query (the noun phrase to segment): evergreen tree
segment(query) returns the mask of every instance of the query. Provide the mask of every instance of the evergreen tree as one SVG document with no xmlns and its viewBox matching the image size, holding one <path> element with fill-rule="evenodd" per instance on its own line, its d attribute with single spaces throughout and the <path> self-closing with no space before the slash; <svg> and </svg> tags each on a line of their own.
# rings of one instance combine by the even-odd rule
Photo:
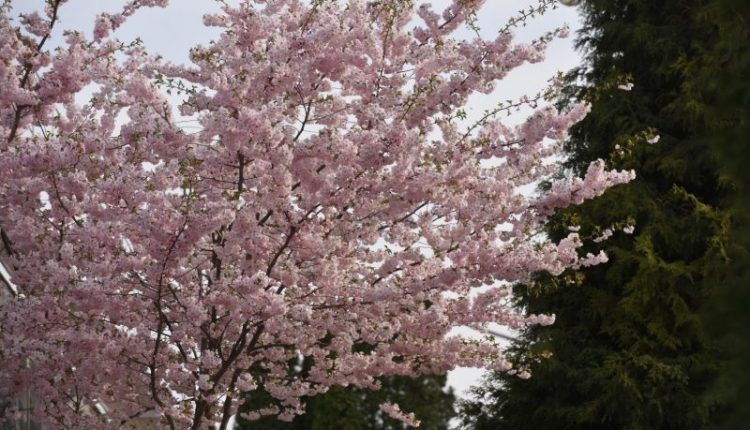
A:
<svg viewBox="0 0 750 430">
<path fill-rule="evenodd" d="M 355 387 L 335 387 L 325 394 L 306 399 L 306 414 L 295 417 L 292 422 L 283 422 L 272 416 L 261 418 L 255 421 L 240 420 L 239 430 L 394 430 L 407 428 L 403 423 L 391 418 L 380 411 L 379 405 L 386 402 L 399 404 L 403 410 L 413 412 L 421 422 L 419 429 L 432 430 L 444 430 L 448 428 L 449 422 L 455 415 L 453 393 L 444 389 L 446 376 L 423 376 L 418 378 L 392 377 L 381 379 L 382 387 L 378 392 Z M 254 397 L 249 399 L 241 412 L 249 407 L 273 402 L 254 391 Z"/>
<path fill-rule="evenodd" d="M 742 398 L 726 384 L 716 382 L 732 351 L 716 339 L 716 312 L 706 313 L 709 307 L 735 306 L 731 315 L 747 318 L 747 296 L 734 290 L 723 300 L 716 299 L 721 285 L 739 285 L 746 276 L 747 255 L 732 228 L 746 211 L 737 201 L 739 175 L 729 174 L 723 165 L 731 138 L 748 139 L 735 133 L 743 114 L 736 109 L 726 109 L 726 82 L 720 82 L 721 55 L 746 47 L 747 22 L 723 9 L 733 2 L 738 9 L 742 1 L 675 0 L 663 2 L 647 0 L 590 0 L 582 6 L 585 24 L 577 42 L 587 55 L 586 65 L 570 75 L 567 97 L 588 100 L 593 105 L 590 115 L 573 130 L 568 146 L 571 169 L 580 169 L 593 159 L 602 158 L 618 168 L 636 168 L 636 181 L 609 191 L 604 197 L 558 214 L 548 233 L 553 238 L 561 237 L 571 225 L 580 225 L 582 238 L 601 236 L 602 229 L 613 224 L 620 227 L 634 222 L 636 228 L 633 237 L 617 232 L 605 243 L 586 242 L 591 252 L 604 248 L 610 257 L 610 263 L 554 278 L 540 277 L 536 286 L 518 286 L 518 304 L 533 313 L 555 313 L 558 319 L 553 327 L 536 327 L 524 332 L 511 351 L 512 359 L 528 366 L 534 376 L 528 380 L 496 374 L 475 390 L 477 399 L 463 404 L 463 423 L 471 429 L 703 429 L 720 427 L 732 398 Z M 736 324 L 729 325 L 734 340 L 744 335 Z M 621 89 L 628 82 L 635 83 L 631 91 Z M 747 162 L 747 145 L 742 145 L 743 157 Z M 737 273 L 728 269 L 734 258 Z M 727 35 L 726 27 L 738 30 Z M 738 363 L 735 373 L 744 374 Z"/>
<path fill-rule="evenodd" d="M 750 168 L 750 146 L 746 143 L 750 134 L 750 51 L 746 48 L 750 40 L 750 3 L 744 0 L 719 0 L 709 4 L 700 12 L 704 21 L 715 26 L 718 35 L 699 57 L 689 64 L 690 88 L 700 92 L 707 105 L 705 110 L 712 113 L 719 119 L 730 119 L 731 127 L 719 127 L 717 136 L 707 135 L 718 144 L 724 173 L 737 188 L 731 201 L 733 216 L 733 239 L 727 250 L 731 263 L 725 279 L 715 285 L 717 293 L 706 312 L 706 317 L 714 335 L 721 339 L 726 349 L 732 351 L 730 364 L 723 370 L 710 395 L 720 396 L 728 405 L 728 414 L 717 424 L 725 430 L 745 429 L 750 421 L 750 334 Z"/>
</svg>

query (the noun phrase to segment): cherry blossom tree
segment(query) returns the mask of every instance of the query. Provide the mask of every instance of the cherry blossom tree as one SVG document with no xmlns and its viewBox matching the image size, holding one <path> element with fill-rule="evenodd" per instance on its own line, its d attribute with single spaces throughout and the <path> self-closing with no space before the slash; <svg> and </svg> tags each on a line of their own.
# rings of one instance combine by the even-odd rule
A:
<svg viewBox="0 0 750 430">
<path fill-rule="evenodd" d="M 467 339 L 451 331 L 461 326 L 550 324 L 554 316 L 528 315 L 508 305 L 508 283 L 529 282 L 534 271 L 556 272 L 607 260 L 605 255 L 578 256 L 582 240 L 574 233 L 554 244 L 538 232 L 554 210 L 581 202 L 633 177 L 633 173 L 608 171 L 603 162 L 593 162 L 584 178 L 565 176 L 558 160 L 567 129 L 587 113 L 584 105 L 560 113 L 537 96 L 502 105 L 467 125 L 465 108 L 472 93 L 491 93 L 506 74 L 522 64 L 542 61 L 549 41 L 566 33 L 558 29 L 529 44 L 514 43 L 507 27 L 493 39 L 459 39 L 454 32 L 473 23 L 482 0 L 456 0 L 441 13 L 411 0 L 258 0 L 223 6 L 221 14 L 205 16 L 205 24 L 223 30 L 217 41 L 191 50 L 191 65 L 170 64 L 147 52 L 139 42 L 121 43 L 112 32 L 141 7 L 166 7 L 167 0 L 131 0 L 120 13 L 99 15 L 92 38 L 69 30 L 64 43 L 53 52 L 47 44 L 66 0 L 48 0 L 46 10 L 14 19 L 7 2 L 0 11 L 0 228 L 16 293 L 0 305 L 0 396 L 13 396 L 28 390 L 35 395 L 34 418 L 58 429 L 115 429 L 145 413 L 155 414 L 164 428 L 226 429 L 243 395 L 261 389 L 275 400 L 248 416 L 277 415 L 284 420 L 304 411 L 299 397 L 322 393 L 335 384 L 377 388 L 377 376 L 443 373 L 457 366 L 478 366 L 527 376 L 524 369 L 513 369 L 492 339 Z M 520 103 L 536 107 L 523 124 L 509 127 L 497 116 Z M 520 190 L 545 181 L 552 183 L 547 192 L 528 195 Z M 396 405 L 383 405 L 384 413 L 414 421 Z M 196 133 L 180 125 L 185 116 L 200 126 Z M 75 99 L 83 91 L 94 91 L 88 102 Z M 305 362 L 305 371 L 289 372 L 290 366 Z M 182 96 L 176 105 L 167 93 Z"/>
</svg>

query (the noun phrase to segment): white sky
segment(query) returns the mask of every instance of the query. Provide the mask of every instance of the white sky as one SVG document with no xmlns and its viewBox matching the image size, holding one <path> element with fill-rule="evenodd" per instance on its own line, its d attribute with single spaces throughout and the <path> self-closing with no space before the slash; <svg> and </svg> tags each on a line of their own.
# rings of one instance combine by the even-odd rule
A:
<svg viewBox="0 0 750 430">
<path fill-rule="evenodd" d="M 203 14 L 220 10 L 214 0 L 172 0 L 170 6 L 165 9 L 157 8 L 144 9 L 128 20 L 114 35 L 126 42 L 140 36 L 149 52 L 161 54 L 165 59 L 178 63 L 187 63 L 189 49 L 196 44 L 205 44 L 218 34 L 217 28 L 205 28 L 202 23 Z M 497 86 L 497 90 L 492 95 L 475 95 L 470 102 L 467 111 L 469 118 L 480 116 L 483 111 L 496 105 L 499 101 L 518 98 L 523 95 L 532 95 L 546 88 L 548 79 L 559 71 L 566 71 L 581 63 L 581 57 L 573 48 L 573 36 L 552 42 L 548 51 L 547 60 L 540 64 L 522 66 L 510 73 L 508 77 Z M 50 46 L 60 43 L 63 29 L 73 29 L 81 31 L 91 38 L 95 16 L 102 12 L 119 12 L 125 0 L 70 0 L 60 10 L 61 25 L 56 27 Z M 576 8 L 560 6 L 556 10 L 549 9 L 545 15 L 531 19 L 526 26 L 516 29 L 516 41 L 530 41 L 551 30 L 565 24 L 569 25 L 572 35 L 582 26 Z M 482 35 L 488 38 L 494 38 L 499 28 L 505 24 L 510 17 L 536 3 L 534 0 L 489 0 L 478 17 Z M 476 382 L 483 372 L 479 369 L 460 368 L 449 373 L 448 382 L 456 391 L 457 395 L 464 395 L 466 389 Z M 44 0 L 13 0 L 14 15 L 39 9 Z M 450 0 L 432 0 L 435 10 L 440 11 L 449 4 Z M 517 115 L 510 118 L 510 122 L 517 122 L 524 117 Z M 466 31 L 458 35 L 470 36 L 470 32 Z"/>
</svg>

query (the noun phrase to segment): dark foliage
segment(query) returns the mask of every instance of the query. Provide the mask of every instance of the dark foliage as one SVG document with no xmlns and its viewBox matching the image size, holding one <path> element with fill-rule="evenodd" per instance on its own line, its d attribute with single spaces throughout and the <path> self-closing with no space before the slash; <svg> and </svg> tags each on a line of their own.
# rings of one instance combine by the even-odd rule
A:
<svg viewBox="0 0 750 430">
<path fill-rule="evenodd" d="M 378 392 L 352 387 L 334 387 L 326 394 L 307 399 L 307 413 L 297 417 L 291 422 L 283 422 L 274 417 L 264 417 L 255 421 L 240 420 L 239 429 L 256 430 L 398 430 L 407 428 L 404 424 L 385 415 L 378 409 L 381 403 L 390 402 L 399 404 L 403 410 L 413 412 L 421 422 L 420 429 L 433 430 L 444 430 L 448 428 L 448 423 L 455 415 L 453 393 L 444 391 L 446 376 L 424 376 L 419 378 L 393 377 L 381 379 L 382 387 Z M 255 397 L 250 397 L 245 407 L 273 403 L 269 397 L 264 397 L 261 392 L 254 392 Z"/>
<path fill-rule="evenodd" d="M 582 237 L 595 237 L 603 227 L 634 221 L 637 229 L 633 237 L 618 233 L 602 246 L 611 258 L 608 264 L 555 278 L 540 277 L 535 287 L 518 286 L 519 304 L 533 313 L 556 313 L 555 326 L 527 330 L 512 350 L 513 359 L 530 367 L 533 377 L 527 381 L 505 375 L 494 375 L 475 391 L 479 400 L 465 403 L 462 412 L 467 429 L 710 429 L 747 423 L 748 408 L 741 405 L 748 389 L 747 344 L 750 315 L 747 242 L 747 175 L 750 156 L 747 143 L 748 59 L 747 2 L 742 0 L 594 0 L 583 3 L 585 27 L 579 35 L 579 46 L 587 55 L 587 65 L 570 75 L 566 97 L 590 101 L 592 113 L 574 129 L 568 146 L 571 169 L 580 170 L 599 157 L 614 167 L 636 169 L 638 180 L 612 190 L 600 199 L 556 215 L 548 233 L 559 239 L 570 225 L 580 225 Z M 636 84 L 630 93 L 617 88 L 626 81 Z M 645 141 L 656 133 L 662 138 L 653 145 Z M 593 252 L 601 247 L 589 241 L 586 246 Z"/>
</svg>

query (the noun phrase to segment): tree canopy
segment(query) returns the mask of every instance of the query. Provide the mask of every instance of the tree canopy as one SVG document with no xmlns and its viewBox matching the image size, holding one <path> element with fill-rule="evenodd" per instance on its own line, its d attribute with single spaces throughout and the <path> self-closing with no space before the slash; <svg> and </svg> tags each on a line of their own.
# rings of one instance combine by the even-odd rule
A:
<svg viewBox="0 0 750 430">
<path fill-rule="evenodd" d="M 534 272 L 562 273 L 567 268 L 595 265 L 607 259 L 603 253 L 580 254 L 583 243 L 575 231 L 551 241 L 539 233 L 554 211 L 598 197 L 610 187 L 633 180 L 632 170 L 613 170 L 602 160 L 592 160 L 580 175 L 562 174 L 559 154 L 568 129 L 587 114 L 583 104 L 557 109 L 540 95 L 496 106 L 478 118 L 466 118 L 474 93 L 490 93 L 514 68 L 542 61 L 549 42 L 568 33 L 557 28 L 529 43 L 514 42 L 509 23 L 491 37 L 458 38 L 458 28 L 471 28 L 483 0 L 453 0 L 443 12 L 408 0 L 262 0 L 221 3 L 221 12 L 204 16 L 204 24 L 219 29 L 217 40 L 192 48 L 189 64 L 174 64 L 149 51 L 140 40 L 118 41 L 118 28 L 143 7 L 167 7 L 168 0 L 128 0 L 120 11 L 98 15 L 92 35 L 68 28 L 58 46 L 51 45 L 52 30 L 64 27 L 65 0 L 47 0 L 45 9 L 14 18 L 11 0 L 0 4 L 0 220 L 4 262 L 12 271 L 13 295 L 0 303 L 0 396 L 14 398 L 30 392 L 35 398 L 30 413 L 39 422 L 65 429 L 110 429 L 147 416 L 169 429 L 225 430 L 247 393 L 263 390 L 274 402 L 246 413 L 249 418 L 272 416 L 288 421 L 304 411 L 303 399 L 325 393 L 335 386 L 377 387 L 379 377 L 443 374 L 456 366 L 478 366 L 525 376 L 525 368 L 511 364 L 493 339 L 473 340 L 452 332 L 454 327 L 496 324 L 517 328 L 553 322 L 550 314 L 521 312 L 508 304 L 506 283 L 527 283 Z M 530 106 L 531 115 L 518 126 L 507 126 L 498 115 L 518 106 Z M 379 404 L 381 412 L 413 426 L 418 418 L 394 403 Z M 548 191 L 530 196 L 522 191 L 541 181 L 551 182 Z M 289 372 L 289 362 L 306 362 L 305 372 Z"/>
</svg>

